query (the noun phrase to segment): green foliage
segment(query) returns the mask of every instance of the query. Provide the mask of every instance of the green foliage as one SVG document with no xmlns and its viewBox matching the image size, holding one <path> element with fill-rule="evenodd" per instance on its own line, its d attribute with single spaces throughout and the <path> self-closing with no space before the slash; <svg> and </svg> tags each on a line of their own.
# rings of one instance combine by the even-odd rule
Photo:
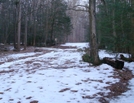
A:
<svg viewBox="0 0 134 103">
<path fill-rule="evenodd" d="M 86 62 L 90 63 L 91 61 L 90 56 L 88 54 L 84 54 L 82 57 L 82 59 L 85 63 Z"/>
<path fill-rule="evenodd" d="M 61 0 L 52 0 L 51 5 L 52 6 L 49 6 L 45 9 L 48 9 L 50 11 L 47 15 L 44 20 L 48 20 L 43 22 L 48 22 L 48 24 L 50 28 L 45 28 L 48 30 L 48 34 L 47 34 L 49 39 L 52 39 L 57 38 L 61 41 L 63 38 L 64 37 L 69 34 L 70 34 L 71 30 L 71 22 L 70 17 L 66 14 L 67 6 L 66 2 L 64 2 Z"/>
<path fill-rule="evenodd" d="M 99 11 L 97 14 L 97 31 L 100 36 L 99 37 L 101 38 L 99 38 L 101 45 L 105 45 L 106 49 L 115 51 L 124 52 L 128 52 L 128 49 L 131 43 L 130 37 L 132 29 L 131 19 L 132 9 L 129 3 L 125 0 L 119 1 L 120 0 L 115 0 L 115 3 L 114 0 L 106 0 L 106 8 L 105 5 L 98 5 Z M 115 31 L 113 30 L 113 26 L 115 27 Z M 115 34 L 117 35 L 113 35 L 113 32 L 117 33 Z"/>
<path fill-rule="evenodd" d="M 92 58 L 87 54 L 87 53 L 83 55 L 82 58 L 83 61 L 89 63 L 91 63 L 95 66 L 97 66 L 101 64 L 102 63 L 101 59 L 97 64 L 94 63 Z"/>
</svg>

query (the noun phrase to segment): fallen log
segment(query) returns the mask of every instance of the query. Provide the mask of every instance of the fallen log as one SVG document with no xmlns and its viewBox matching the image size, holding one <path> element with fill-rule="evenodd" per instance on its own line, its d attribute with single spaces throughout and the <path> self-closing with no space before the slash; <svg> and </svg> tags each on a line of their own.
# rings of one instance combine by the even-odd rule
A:
<svg viewBox="0 0 134 103">
<path fill-rule="evenodd" d="M 118 59 L 114 60 L 113 58 L 104 57 L 106 58 L 103 58 L 103 63 L 105 63 L 115 68 L 116 69 L 122 69 L 124 66 L 124 62 L 120 60 L 116 60 Z"/>
<path fill-rule="evenodd" d="M 120 59 L 121 59 L 128 62 L 133 62 L 134 60 L 134 58 L 128 58 L 126 57 L 122 54 L 120 54 Z"/>
</svg>

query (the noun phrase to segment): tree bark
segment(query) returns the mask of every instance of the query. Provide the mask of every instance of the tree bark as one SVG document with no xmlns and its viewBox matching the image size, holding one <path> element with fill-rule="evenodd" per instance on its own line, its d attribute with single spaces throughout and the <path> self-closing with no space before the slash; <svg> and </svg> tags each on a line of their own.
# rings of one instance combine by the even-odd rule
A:
<svg viewBox="0 0 134 103">
<path fill-rule="evenodd" d="M 115 24 L 115 9 L 113 7 L 112 14 L 112 25 L 113 33 L 113 37 L 116 38 L 117 37 Z M 115 42 L 113 50 L 116 51 L 118 51 L 118 46 L 117 42 Z M 115 4 L 115 0 L 113 0 L 114 6 Z M 116 40 L 115 39 L 115 41 L 116 41 Z"/>
<path fill-rule="evenodd" d="M 112 22 L 113 32 L 113 36 L 116 37 L 116 33 L 115 26 L 115 9 L 113 9 L 112 14 Z M 115 0 L 113 1 L 115 4 Z"/>
<path fill-rule="evenodd" d="M 35 46 L 36 42 L 36 20 L 34 20 L 34 28 L 33 32 L 34 30 L 33 35 L 34 35 L 33 40 L 33 46 Z"/>
<path fill-rule="evenodd" d="M 18 22 L 17 17 L 18 12 L 17 8 L 18 10 L 18 5 L 16 5 L 15 12 L 15 17 L 14 15 L 15 20 L 14 31 L 14 50 L 17 50 L 17 44 L 16 46 L 17 40 L 17 26 Z"/>
<path fill-rule="evenodd" d="M 24 42 L 24 50 L 26 50 L 27 46 L 27 23 L 28 25 L 27 18 L 27 12 L 26 10 L 25 22 L 25 29 Z"/>
<path fill-rule="evenodd" d="M 103 63 L 105 63 L 115 68 L 116 69 L 122 69 L 124 66 L 124 62 L 120 60 L 114 60 L 111 58 L 106 57 L 104 58 L 103 59 Z"/>
<path fill-rule="evenodd" d="M 49 27 L 48 24 L 49 26 L 48 21 L 49 16 L 48 18 L 49 13 L 48 6 L 46 9 L 46 22 L 44 31 L 45 39 L 44 38 L 45 45 L 46 45 L 48 34 Z M 46 1 L 48 5 L 48 2 L 49 4 L 48 0 Z"/>
<path fill-rule="evenodd" d="M 132 15 L 132 41 L 134 41 L 134 12 Z M 132 58 L 134 58 L 134 45 L 133 47 L 134 43 L 133 42 L 133 46 L 132 44 L 131 49 Z M 134 0 L 131 0 L 131 2 L 133 10 L 134 10 Z"/>
<path fill-rule="evenodd" d="M 19 2 L 19 8 L 18 15 L 19 13 L 18 18 L 18 24 L 17 37 L 17 50 L 20 51 L 20 40 L 21 28 L 21 0 Z"/>
<path fill-rule="evenodd" d="M 99 62 L 98 48 L 97 40 L 96 31 L 96 16 L 95 18 L 96 14 L 96 10 L 95 12 L 96 6 L 95 8 L 96 2 L 96 0 L 89 0 L 89 14 L 90 28 L 90 54 L 91 60 L 93 64 L 99 64 L 100 60 Z"/>
</svg>

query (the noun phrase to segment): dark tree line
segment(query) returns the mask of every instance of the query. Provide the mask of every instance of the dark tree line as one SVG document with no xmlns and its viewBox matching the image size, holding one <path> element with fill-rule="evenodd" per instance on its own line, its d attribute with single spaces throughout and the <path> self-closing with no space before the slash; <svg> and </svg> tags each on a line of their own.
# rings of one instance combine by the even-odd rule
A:
<svg viewBox="0 0 134 103">
<path fill-rule="evenodd" d="M 23 44 L 25 50 L 27 45 L 36 46 L 36 45 L 41 46 L 46 46 L 46 43 L 51 43 L 53 44 L 55 38 L 57 38 L 58 42 L 65 42 L 67 35 L 69 35 L 71 30 L 71 23 L 70 18 L 67 14 L 66 12 L 67 8 L 67 4 L 65 1 L 61 0 L 0 0 L 0 43 L 9 44 L 13 43 L 15 49 L 20 50 L 20 44 Z"/>
<path fill-rule="evenodd" d="M 89 10 L 88 8 L 89 16 L 89 35 L 90 51 L 88 55 L 89 56 L 85 55 L 82 57 L 89 58 L 89 59 L 85 61 L 91 62 L 94 64 L 98 64 L 102 61 L 99 60 L 98 49 L 98 47 L 102 49 L 112 50 L 114 52 L 123 52 L 130 53 L 132 58 L 134 57 L 134 32 L 133 34 L 134 26 L 134 4 L 134 0 L 88 0 L 89 2 L 89 6 L 88 4 Z M 84 7 L 87 8 L 87 6 Z"/>
<path fill-rule="evenodd" d="M 133 6 L 132 2 L 134 1 L 132 0 L 105 0 L 105 5 L 99 4 L 98 6 L 98 10 L 96 15 L 97 21 L 97 28 L 98 40 L 100 47 L 102 47 L 106 49 L 111 50 L 115 52 L 124 52 L 133 54 L 134 52 L 132 49 L 134 44 L 133 37 L 133 29 L 134 29 L 132 25 L 133 25 L 132 19 L 134 14 Z"/>
<path fill-rule="evenodd" d="M 60 44 L 60 42 L 64 42 L 67 40 L 67 36 L 70 34 L 72 26 L 71 27 L 71 22 L 70 18 L 67 14 L 68 4 L 63 0 L 0 0 L 0 43 L 8 44 L 13 43 L 15 49 L 20 50 L 20 44 L 23 44 L 25 50 L 27 45 L 38 46 L 46 46 L 47 44 L 52 45 L 54 44 L 54 39 L 58 40 Z M 91 57 L 91 61 L 96 64 L 99 64 L 98 46 L 115 52 L 126 52 L 132 54 L 132 57 L 134 57 L 134 30 L 134 0 L 88 0 L 88 3 L 85 5 L 78 5 L 74 3 L 73 8 L 74 6 L 76 12 L 80 10 L 76 10 L 79 9 L 84 12 L 86 11 L 89 15 L 88 25 L 86 24 L 87 27 L 89 32 L 87 37 L 89 37 L 90 43 L 90 50 L 89 54 Z M 73 23 L 76 24 L 76 20 L 73 20 Z M 82 7 L 86 8 L 84 9 L 80 8 Z M 75 14 L 74 11 L 73 14 Z"/>
</svg>

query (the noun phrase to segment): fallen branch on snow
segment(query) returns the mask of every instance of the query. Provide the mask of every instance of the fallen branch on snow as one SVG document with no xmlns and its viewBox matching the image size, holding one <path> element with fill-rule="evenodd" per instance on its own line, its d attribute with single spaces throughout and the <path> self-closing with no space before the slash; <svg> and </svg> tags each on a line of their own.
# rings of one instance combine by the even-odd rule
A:
<svg viewBox="0 0 134 103">
<path fill-rule="evenodd" d="M 117 69 L 122 69 L 124 66 L 124 62 L 120 60 L 115 60 L 111 58 L 106 57 L 104 58 L 103 59 L 103 63 L 105 63 Z"/>
</svg>

